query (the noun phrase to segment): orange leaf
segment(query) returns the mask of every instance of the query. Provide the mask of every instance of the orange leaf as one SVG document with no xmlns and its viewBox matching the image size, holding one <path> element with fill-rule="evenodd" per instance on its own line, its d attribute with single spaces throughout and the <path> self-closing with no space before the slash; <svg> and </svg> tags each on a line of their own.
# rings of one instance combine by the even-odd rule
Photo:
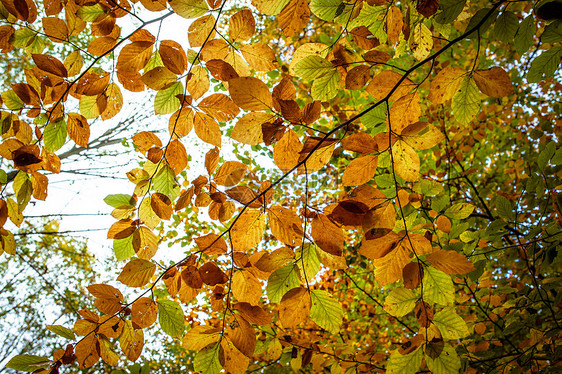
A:
<svg viewBox="0 0 562 374">
<path fill-rule="evenodd" d="M 364 184 L 370 181 L 375 175 L 378 163 L 378 156 L 368 155 L 367 156 L 361 157 L 355 159 L 348 165 L 343 174 L 342 178 L 342 182 L 344 186 L 356 186 Z"/>
<path fill-rule="evenodd" d="M 366 89 L 368 93 L 372 95 L 377 100 L 381 100 L 385 98 L 401 79 L 403 75 L 390 70 L 384 70 L 373 78 L 369 83 Z M 409 79 L 405 79 L 393 93 L 390 97 L 390 101 L 394 101 L 407 94 L 417 86 Z"/>
<path fill-rule="evenodd" d="M 211 233 L 194 239 L 194 240 L 200 251 L 201 251 L 208 255 L 212 255 L 223 254 L 227 252 L 227 246 L 226 241 L 222 238 L 215 234 Z"/>
<path fill-rule="evenodd" d="M 56 43 L 61 43 L 67 40 L 68 36 L 68 29 L 66 25 L 65 21 L 62 20 L 56 17 L 46 17 L 42 19 L 42 25 L 46 35 L 50 40 Z"/>
<path fill-rule="evenodd" d="M 167 220 L 171 218 L 172 211 L 172 207 L 170 199 L 165 195 L 161 193 L 154 193 L 151 197 L 151 206 L 157 216 L 163 219 Z"/>
<path fill-rule="evenodd" d="M 212 117 L 221 122 L 226 122 L 232 120 L 240 111 L 237 105 L 227 96 L 223 94 L 217 93 L 218 94 L 213 94 L 204 98 L 199 105 L 199 108 Z"/>
<path fill-rule="evenodd" d="M 256 346 L 256 338 L 255 331 L 251 325 L 245 320 L 239 316 L 233 316 L 233 317 L 228 324 L 227 333 L 228 338 L 231 340 L 235 347 L 239 349 L 242 353 L 248 357 L 252 357 Z"/>
<path fill-rule="evenodd" d="M 430 254 L 427 258 L 427 261 L 438 269 L 448 274 L 465 274 L 475 270 L 474 266 L 465 256 L 460 253 L 453 251 L 440 250 Z"/>
<path fill-rule="evenodd" d="M 310 10 L 307 0 L 291 0 L 283 9 L 277 17 L 278 25 L 283 31 L 286 37 L 295 36 L 305 27 L 309 20 L 310 16 Z"/>
<path fill-rule="evenodd" d="M 233 305 L 233 309 L 238 311 L 242 316 L 245 320 L 253 324 L 260 325 L 266 325 L 272 322 L 272 318 L 271 314 L 267 312 L 259 306 L 254 306 L 249 303 L 245 302 L 239 302 Z"/>
<path fill-rule="evenodd" d="M 273 236 L 285 244 L 291 246 L 297 246 L 301 245 L 304 234 L 302 228 L 302 222 L 300 218 L 293 210 L 281 207 L 282 206 L 274 206 L 269 209 L 268 217 Z"/>
<path fill-rule="evenodd" d="M 232 280 L 232 291 L 235 298 L 239 301 L 248 303 L 252 305 L 258 305 L 262 295 L 262 286 L 259 280 L 250 272 L 245 270 L 241 270 L 234 273 Z"/>
<path fill-rule="evenodd" d="M 90 134 L 90 128 L 86 118 L 80 114 L 74 113 L 69 113 L 67 123 L 67 129 L 69 137 L 78 145 L 83 147 L 87 147 L 88 145 Z"/>
<path fill-rule="evenodd" d="M 131 287 L 141 287 L 148 283 L 151 279 L 154 274 L 156 269 L 156 265 L 150 261 L 139 259 L 135 259 L 127 263 L 120 274 L 116 279 L 120 282 Z"/>
<path fill-rule="evenodd" d="M 344 234 L 342 228 L 333 223 L 325 214 L 319 214 L 312 220 L 311 229 L 311 234 L 317 246 L 326 252 L 336 256 L 341 256 L 343 251 L 344 239 Z"/>
<path fill-rule="evenodd" d="M 172 140 L 168 145 L 164 156 L 169 166 L 173 169 L 176 176 L 188 166 L 188 158 L 186 150 L 183 144 L 178 140 Z"/>
<path fill-rule="evenodd" d="M 127 45 L 120 51 L 116 67 L 117 69 L 124 72 L 137 72 L 144 68 L 144 67 L 152 55 L 153 42 L 147 41 L 138 41 Z"/>
<path fill-rule="evenodd" d="M 204 43 L 207 39 L 210 40 L 214 39 L 216 32 L 214 28 L 215 22 L 215 18 L 212 14 L 208 14 L 197 19 L 190 24 L 188 31 L 188 39 L 190 47 L 194 48 L 203 46 Z M 232 17 L 231 20 L 232 23 Z"/>
<path fill-rule="evenodd" d="M 266 44 L 262 43 L 252 43 L 254 44 L 249 44 L 242 47 L 241 50 L 243 56 L 250 66 L 257 71 L 263 71 L 265 72 L 274 70 L 278 68 L 278 64 L 276 59 L 275 54 L 272 48 Z"/>
<path fill-rule="evenodd" d="M 284 328 L 295 328 L 299 324 L 306 321 L 310 313 L 312 303 L 309 291 L 303 287 L 299 287 L 289 290 L 282 298 L 279 307 L 279 318 Z"/>
<path fill-rule="evenodd" d="M 255 20 L 250 10 L 245 9 L 236 13 L 230 18 L 229 25 L 229 35 L 233 42 L 238 42 L 245 41 L 249 39 L 253 36 L 255 29 Z"/>
<path fill-rule="evenodd" d="M 219 185 L 229 187 L 233 186 L 237 184 L 241 181 L 245 174 L 247 170 L 247 166 L 241 162 L 235 161 L 227 161 L 219 167 L 215 176 L 214 181 Z"/>
<path fill-rule="evenodd" d="M 136 300 L 133 304 L 131 308 L 131 320 L 134 328 L 147 328 L 153 325 L 157 318 L 158 312 L 158 308 L 156 303 L 151 299 L 147 297 L 141 297 L 140 299 Z"/>
<path fill-rule="evenodd" d="M 194 100 L 198 100 L 200 98 L 209 90 L 210 86 L 210 82 L 208 76 L 207 70 L 200 66 L 194 66 L 191 71 L 187 78 L 186 89 L 190 93 Z"/>
<path fill-rule="evenodd" d="M 229 92 L 234 102 L 242 109 L 250 111 L 270 110 L 273 106 L 273 99 L 266 84 L 257 78 L 249 77 L 241 77 L 229 80 Z"/>
<path fill-rule="evenodd" d="M 187 56 L 184 50 L 181 45 L 174 41 L 170 40 L 165 40 L 160 43 L 159 52 L 161 56 L 163 64 L 167 68 L 172 72 L 176 74 L 182 74 L 186 71 L 187 67 Z"/>
<path fill-rule="evenodd" d="M 465 70 L 457 67 L 447 66 L 438 73 L 435 78 L 431 81 L 430 90 L 428 97 L 430 101 L 436 104 L 442 104 L 453 98 L 466 74 Z"/>
</svg>

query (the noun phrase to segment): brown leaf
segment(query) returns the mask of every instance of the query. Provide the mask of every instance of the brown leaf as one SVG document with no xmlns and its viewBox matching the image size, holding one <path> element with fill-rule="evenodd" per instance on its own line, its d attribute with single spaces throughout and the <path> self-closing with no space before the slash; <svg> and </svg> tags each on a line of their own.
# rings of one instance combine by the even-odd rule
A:
<svg viewBox="0 0 562 374">
<path fill-rule="evenodd" d="M 133 234 L 134 230 L 135 232 L 136 224 L 132 220 L 128 219 L 124 219 L 116 222 L 112 225 L 108 231 L 107 239 L 118 239 L 125 238 Z"/>
<path fill-rule="evenodd" d="M 239 302 L 233 305 L 233 309 L 238 311 L 244 319 L 250 323 L 258 325 L 267 325 L 272 322 L 272 317 L 270 313 L 266 312 L 262 307 L 256 305 L 256 306 L 246 302 Z"/>
<path fill-rule="evenodd" d="M 385 70 L 373 77 L 373 78 L 369 83 L 366 89 L 368 93 L 372 95 L 377 100 L 383 100 L 398 83 L 402 77 L 402 75 L 390 70 Z M 389 99 L 390 101 L 394 101 L 407 94 L 417 86 L 409 79 L 405 79 L 392 94 Z"/>
<path fill-rule="evenodd" d="M 222 60 L 214 59 L 207 61 L 206 66 L 209 71 L 213 77 L 217 79 L 225 82 L 230 80 L 234 78 L 238 78 L 239 74 L 235 70 L 230 64 Z"/>
<path fill-rule="evenodd" d="M 256 337 L 255 332 L 252 326 L 245 320 L 239 316 L 233 316 L 233 318 L 229 321 L 227 331 L 228 336 L 236 348 L 238 348 L 242 353 L 248 357 L 252 357 L 256 346 Z"/>
<path fill-rule="evenodd" d="M 165 195 L 157 192 L 152 194 L 151 199 L 151 206 L 155 213 L 162 219 L 167 220 L 171 218 L 172 210 L 171 200 Z"/>
<path fill-rule="evenodd" d="M 433 319 L 434 314 L 432 309 L 429 304 L 423 301 L 419 301 L 416 305 L 414 310 L 414 314 L 417 320 L 421 327 L 429 327 Z"/>
<path fill-rule="evenodd" d="M 345 86 L 347 89 L 356 90 L 362 89 L 370 79 L 370 67 L 366 65 L 360 65 L 351 69 L 347 74 L 345 80 Z"/>
<path fill-rule="evenodd" d="M 476 70 L 474 74 L 474 79 L 481 92 L 492 97 L 503 97 L 513 93 L 513 85 L 508 73 L 500 67 L 496 66 L 485 70 Z"/>
<path fill-rule="evenodd" d="M 421 263 L 417 262 L 409 262 L 403 269 L 403 283 L 405 288 L 410 289 L 415 289 L 420 285 L 423 278 L 423 267 Z"/>
<path fill-rule="evenodd" d="M 68 37 L 68 29 L 66 25 L 66 22 L 56 17 L 46 17 L 42 19 L 42 25 L 46 36 L 52 41 L 56 43 L 62 43 L 66 41 Z"/>
<path fill-rule="evenodd" d="M 165 152 L 164 156 L 168 164 L 172 169 L 176 175 L 182 172 L 188 165 L 188 158 L 186 150 L 183 144 L 178 140 L 172 140 L 168 145 Z"/>
<path fill-rule="evenodd" d="M 68 75 L 66 68 L 62 62 L 56 58 L 50 55 L 40 54 L 32 54 L 33 61 L 34 61 L 38 68 L 46 72 L 65 79 Z"/>
<path fill-rule="evenodd" d="M 204 283 L 211 286 L 214 286 L 218 284 L 223 284 L 227 282 L 230 278 L 213 262 L 207 262 L 201 266 L 198 270 L 199 275 Z"/>
<path fill-rule="evenodd" d="M 158 308 L 156 303 L 151 299 L 147 297 L 141 297 L 132 304 L 131 311 L 131 320 L 133 328 L 147 328 L 153 325 L 157 318 L 158 312 Z"/>
<path fill-rule="evenodd" d="M 373 35 L 366 26 L 360 26 L 353 28 L 350 32 L 351 36 L 355 42 L 361 49 L 365 50 L 369 50 L 377 47 L 380 43 Z"/>
<path fill-rule="evenodd" d="M 416 10 L 425 17 L 428 18 L 432 16 L 432 15 L 436 13 L 439 7 L 438 0 L 419 0 L 417 6 L 416 5 Z"/>
<path fill-rule="evenodd" d="M 395 6 L 392 6 L 387 10 L 386 21 L 387 32 L 388 38 L 391 44 L 395 44 L 398 43 L 400 34 L 402 30 L 403 24 L 403 18 L 402 13 L 399 8 Z"/>
<path fill-rule="evenodd" d="M 306 104 L 304 108 L 302 109 L 303 117 L 303 122 L 308 125 L 312 124 L 317 121 L 320 115 L 321 111 L 321 102 L 317 100 L 311 103 Z"/>
<path fill-rule="evenodd" d="M 377 50 L 372 50 L 367 52 L 364 56 L 364 60 L 369 63 L 374 65 L 386 63 L 387 61 L 391 59 L 391 55 L 385 52 Z"/>
<path fill-rule="evenodd" d="M 137 147 L 143 153 L 147 152 L 150 148 L 157 147 L 161 147 L 162 143 L 158 137 L 152 132 L 143 131 L 138 133 L 132 137 L 133 142 Z"/>
<path fill-rule="evenodd" d="M 257 193 L 248 187 L 246 186 L 236 186 L 226 191 L 227 195 L 231 198 L 235 200 L 244 205 L 248 205 L 248 207 L 253 208 L 258 208 L 262 206 L 262 204 L 258 199 L 250 204 L 250 202 L 257 197 Z"/>
<path fill-rule="evenodd" d="M 212 255 L 223 254 L 227 252 L 227 245 L 225 240 L 217 235 L 212 233 L 193 239 L 201 251 L 208 255 Z"/>
<path fill-rule="evenodd" d="M 343 229 L 334 223 L 324 214 L 319 214 L 313 218 L 311 226 L 311 234 L 317 246 L 326 252 L 336 256 L 341 256 L 343 251 L 344 239 Z"/>
<path fill-rule="evenodd" d="M 377 145 L 372 136 L 364 132 L 358 132 L 346 137 L 342 140 L 342 147 L 346 150 L 363 154 L 370 154 L 374 153 L 377 149 Z"/>
<path fill-rule="evenodd" d="M 99 343 L 98 339 L 94 334 L 90 334 L 81 340 L 76 344 L 75 351 L 76 358 L 80 368 L 82 369 L 90 367 L 97 363 L 100 358 L 99 351 Z"/>
<path fill-rule="evenodd" d="M 240 111 L 237 105 L 227 96 L 223 94 L 217 93 L 218 94 L 213 94 L 204 98 L 199 105 L 199 108 L 212 117 L 221 122 L 226 122 L 232 120 Z M 220 146 L 220 144 L 216 146 Z"/>
<path fill-rule="evenodd" d="M 161 56 L 163 64 L 167 68 L 172 72 L 176 74 L 182 74 L 186 71 L 187 65 L 187 57 L 185 52 L 179 43 L 171 40 L 165 40 L 160 42 L 159 52 Z"/>
</svg>

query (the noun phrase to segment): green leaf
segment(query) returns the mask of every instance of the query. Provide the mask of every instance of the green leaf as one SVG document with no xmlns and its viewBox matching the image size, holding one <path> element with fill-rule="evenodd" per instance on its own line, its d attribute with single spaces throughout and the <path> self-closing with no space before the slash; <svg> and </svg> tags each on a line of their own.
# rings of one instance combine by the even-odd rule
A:
<svg viewBox="0 0 562 374">
<path fill-rule="evenodd" d="M 276 270 L 269 276 L 266 288 L 267 295 L 271 303 L 279 303 L 286 292 L 300 285 L 299 270 L 297 266 L 291 263 Z"/>
<path fill-rule="evenodd" d="M 474 206 L 470 204 L 466 203 L 458 203 L 446 209 L 444 214 L 448 217 L 452 219 L 464 219 L 468 217 L 473 212 L 474 208 Z"/>
<path fill-rule="evenodd" d="M 216 343 L 209 346 L 198 352 L 195 357 L 194 362 L 194 367 L 195 371 L 204 374 L 217 374 L 221 372 L 222 368 L 219 357 L 220 347 L 220 343 Z"/>
<path fill-rule="evenodd" d="M 319 18 L 326 21 L 332 21 L 338 14 L 338 10 L 343 2 L 342 0 L 312 0 L 310 3 L 310 8 L 311 12 Z"/>
<path fill-rule="evenodd" d="M 559 148 L 555 153 L 551 160 L 551 162 L 555 165 L 561 165 L 562 163 L 562 148 Z M 6 182 L 2 182 L 0 178 L 0 183 L 4 183 Z M 0 174 L 1 176 L 1 172 Z"/>
<path fill-rule="evenodd" d="M 73 331 L 72 330 L 60 325 L 50 325 L 46 326 L 48 330 L 60 336 L 70 340 L 75 340 L 75 335 Z"/>
<path fill-rule="evenodd" d="M 341 77 L 339 71 L 334 70 L 329 73 L 314 80 L 312 86 L 311 91 L 311 95 L 314 100 L 327 101 L 335 97 L 341 87 Z"/>
<path fill-rule="evenodd" d="M 536 27 L 533 14 L 529 14 L 519 25 L 518 30 L 515 36 L 514 45 L 515 43 L 515 48 L 518 54 L 521 55 L 528 51 L 531 46 L 532 46 L 535 33 L 536 33 Z"/>
<path fill-rule="evenodd" d="M 398 350 L 393 351 L 386 366 L 386 374 L 413 374 L 417 373 L 420 367 L 422 359 L 422 351 L 418 349 L 406 355 L 402 355 Z"/>
<path fill-rule="evenodd" d="M 514 216 L 513 212 L 513 208 L 511 202 L 506 198 L 503 196 L 499 195 L 495 197 L 495 202 L 498 213 L 499 214 L 501 218 L 503 218 L 507 220 L 513 220 Z"/>
<path fill-rule="evenodd" d="M 97 102 L 97 96 L 91 96 L 81 95 L 79 101 L 79 109 L 81 114 L 87 119 L 93 119 L 99 116 L 100 114 L 99 108 Z"/>
<path fill-rule="evenodd" d="M 169 87 L 158 91 L 155 97 L 154 104 L 155 114 L 169 114 L 175 112 L 180 106 L 180 100 L 176 96 L 184 93 L 183 85 L 179 82 L 176 82 Z"/>
<path fill-rule="evenodd" d="M 336 67 L 328 60 L 317 55 L 309 55 L 297 61 L 294 67 L 294 70 L 297 75 L 302 78 L 311 80 L 330 73 L 337 69 Z"/>
<path fill-rule="evenodd" d="M 401 317 L 406 315 L 414 309 L 416 302 L 419 298 L 412 290 L 404 288 L 398 288 L 390 291 L 385 301 L 384 306 L 384 310 L 393 316 L 397 317 Z"/>
<path fill-rule="evenodd" d="M 447 305 L 454 302 L 454 286 L 451 277 L 445 273 L 432 267 L 426 267 L 425 269 L 423 281 L 424 299 L 427 302 L 432 302 L 441 305 Z"/>
<path fill-rule="evenodd" d="M 445 339 L 460 339 L 468 336 L 470 332 L 467 326 L 465 321 L 455 312 L 454 308 L 446 308 L 439 312 L 434 315 L 433 322 L 439 329 L 444 340 Z"/>
<path fill-rule="evenodd" d="M 550 160 L 555 154 L 556 150 L 556 144 L 554 141 L 550 141 L 540 152 L 538 156 L 537 163 L 537 165 L 539 169 L 544 171 Z"/>
<path fill-rule="evenodd" d="M 180 189 L 175 179 L 175 173 L 170 167 L 166 165 L 159 170 L 155 177 L 153 181 L 154 186 L 153 187 L 155 191 L 162 193 L 167 196 L 173 201 L 179 196 Z"/>
<path fill-rule="evenodd" d="M 372 33 L 373 24 L 383 21 L 384 23 L 383 17 L 387 10 L 388 6 L 372 6 L 366 3 L 364 3 L 358 16 L 351 21 L 349 27 L 352 29 L 357 27 L 364 26 L 368 28 Z"/>
<path fill-rule="evenodd" d="M 133 245 L 133 234 L 125 238 L 117 239 L 113 239 L 113 247 L 115 254 L 116 259 L 119 261 L 127 259 L 135 255 L 135 251 Z"/>
<path fill-rule="evenodd" d="M 32 29 L 28 28 L 21 28 L 16 30 L 10 40 L 11 43 L 17 48 L 24 49 L 32 43 L 37 34 Z"/>
<path fill-rule="evenodd" d="M 94 4 L 96 5 L 88 6 L 83 6 L 78 9 L 77 13 L 76 13 L 78 17 L 87 22 L 94 22 L 99 18 L 105 14 L 105 12 L 103 8 L 100 4 Z"/>
<path fill-rule="evenodd" d="M 132 207 L 136 206 L 136 201 L 131 195 L 125 194 L 110 194 L 104 198 L 104 202 L 114 208 L 124 207 L 124 206 L 128 207 Z"/>
<path fill-rule="evenodd" d="M 509 44 L 513 42 L 519 26 L 519 21 L 517 16 L 513 12 L 509 11 L 505 11 L 497 18 L 494 28 L 494 33 L 497 38 L 504 43 Z"/>
<path fill-rule="evenodd" d="M 556 43 L 562 41 L 562 20 L 557 20 L 552 23 L 546 26 L 543 33 L 540 38 L 542 43 Z"/>
<path fill-rule="evenodd" d="M 430 356 L 426 355 L 425 356 L 426 363 L 431 372 L 435 374 L 448 373 L 458 373 L 461 368 L 461 361 L 453 347 L 449 344 L 445 344 L 443 349 L 439 356 L 435 359 L 432 359 Z"/>
<path fill-rule="evenodd" d="M 441 24 L 451 23 L 459 16 L 463 9 L 465 5 L 466 0 L 440 0 L 439 3 L 439 8 L 441 11 L 435 17 L 435 21 Z"/>
<path fill-rule="evenodd" d="M 539 56 L 534 59 L 527 74 L 527 81 L 531 83 L 535 83 L 548 78 L 552 77 L 559 66 L 562 56 L 562 46 L 558 46 L 546 51 L 543 51 Z"/>
<path fill-rule="evenodd" d="M 361 123 L 369 129 L 371 135 L 375 135 L 379 133 L 387 131 L 386 120 L 386 111 L 383 105 L 379 105 L 365 114 L 360 118 Z"/>
<path fill-rule="evenodd" d="M 483 23 L 480 27 L 469 35 L 466 37 L 469 39 L 478 38 L 478 34 L 481 38 L 489 28 L 494 20 L 495 20 L 498 14 L 496 9 Z M 466 31 L 470 30 L 478 25 L 489 13 L 491 9 L 489 8 L 485 8 L 478 10 L 470 20 L 468 25 Z"/>
<path fill-rule="evenodd" d="M 1 169 L 0 170 L 0 184 L 6 184 L 7 182 L 7 175 L 5 171 Z"/>
<path fill-rule="evenodd" d="M 177 302 L 170 300 L 163 299 L 165 300 L 157 300 L 158 310 L 158 319 L 161 327 L 164 332 L 173 337 L 179 337 L 183 334 L 184 330 L 184 315 L 183 311 L 181 307 Z"/>
<path fill-rule="evenodd" d="M 339 331 L 343 317 L 343 311 L 340 303 L 331 296 L 328 292 L 321 290 L 311 290 L 311 300 L 312 302 L 310 314 L 312 320 L 318 325 L 331 333 L 335 334 Z"/>
<path fill-rule="evenodd" d="M 480 109 L 480 104 L 481 100 L 480 96 L 480 92 L 474 80 L 471 76 L 466 76 L 461 83 L 452 100 L 452 108 L 455 119 L 463 124 L 467 124 L 473 119 Z"/>
<path fill-rule="evenodd" d="M 205 14 L 209 9 L 206 0 L 171 0 L 169 3 L 175 13 L 187 19 L 197 18 Z"/>
<path fill-rule="evenodd" d="M 431 197 L 432 196 L 436 196 L 443 192 L 443 185 L 439 182 L 428 179 L 424 179 L 415 183 L 413 188 L 415 192 Z"/>
<path fill-rule="evenodd" d="M 9 109 L 12 110 L 17 110 L 15 111 L 22 109 L 25 105 L 25 104 L 16 94 L 13 90 L 10 90 L 2 92 L 1 96 L 3 104 Z"/>
<path fill-rule="evenodd" d="M 20 371 L 31 372 L 35 371 L 39 369 L 48 367 L 52 361 L 47 357 L 32 355 L 19 355 L 12 358 L 6 365 L 7 368 L 9 368 Z"/>
<path fill-rule="evenodd" d="M 147 72 L 157 67 L 163 67 L 164 65 L 162 59 L 158 50 L 157 50 L 155 51 L 154 51 L 151 57 L 145 66 L 143 70 Z"/>
<path fill-rule="evenodd" d="M 301 272 L 309 282 L 313 279 L 321 268 L 320 261 L 318 255 L 316 246 L 312 244 L 305 244 L 297 249 L 296 258 L 295 262 L 299 268 Z"/>
<path fill-rule="evenodd" d="M 62 120 L 58 120 L 60 121 L 50 123 L 46 125 L 43 135 L 44 142 L 46 150 L 50 152 L 54 152 L 58 150 L 65 144 L 67 137 L 67 126 L 66 121 Z"/>
</svg>

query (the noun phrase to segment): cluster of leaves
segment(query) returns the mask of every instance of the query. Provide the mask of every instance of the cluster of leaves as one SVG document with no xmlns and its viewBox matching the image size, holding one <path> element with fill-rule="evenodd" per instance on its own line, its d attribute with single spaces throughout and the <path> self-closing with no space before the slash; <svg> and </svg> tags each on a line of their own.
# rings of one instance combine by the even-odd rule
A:
<svg viewBox="0 0 562 374">
<path fill-rule="evenodd" d="M 19 226 L 30 198 L 46 199 L 49 174 L 62 170 L 57 153 L 70 138 L 77 146 L 88 147 L 91 119 L 111 120 L 122 108 L 129 92 L 152 91 L 155 116 L 166 116 L 168 133 L 162 138 L 157 127 L 131 137 L 143 161 L 126 175 L 134 185 L 132 194 L 111 194 L 105 199 L 116 221 L 108 231 L 118 261 L 126 261 L 116 281 L 139 292 L 127 298 L 116 285 L 92 284 L 86 288 L 94 298 L 94 308 L 82 309 L 72 329 L 58 325 L 52 331 L 75 342 L 49 356 L 19 355 L 7 364 L 17 370 L 54 373 L 69 364 L 88 369 L 101 360 L 112 367 L 140 358 L 149 329 L 156 323 L 185 349 L 197 352 L 187 368 L 205 373 L 281 370 L 412 373 L 422 369 L 437 373 L 555 370 L 560 361 L 561 294 L 557 290 L 562 259 L 559 252 L 562 201 L 559 197 L 562 150 L 556 142 L 560 134 L 559 84 L 555 77 L 562 53 L 562 21 L 547 22 L 537 16 L 529 2 L 441 0 L 391 3 L 384 0 L 256 0 L 240 9 L 222 0 L 121 1 L 45 1 L 41 10 L 33 0 L 1 0 L 0 47 L 5 54 L 24 49 L 34 63 L 24 70 L 24 79 L 2 93 L 0 156 L 11 162 L 17 174 L 1 173 L 0 226 L 9 220 Z M 174 14 L 189 19 L 188 48 L 174 40 L 161 40 L 146 29 L 157 22 L 164 28 Z M 165 239 L 188 246 L 185 257 L 167 265 L 154 259 Z M 204 162 L 193 177 L 186 171 L 192 152 L 204 152 Z M 13 255 L 16 251 L 12 233 L 1 228 L 2 251 Z M 187 144 L 194 142 L 192 133 L 207 146 L 188 151 Z M 129 35 L 122 35 L 120 21 L 137 25 Z M 57 42 L 69 49 L 62 57 L 53 55 Z M 108 60 L 113 61 L 111 71 L 102 70 Z M 86 48 L 79 48 L 77 40 L 88 40 Z M 237 154 L 221 150 L 233 146 Z"/>
</svg>

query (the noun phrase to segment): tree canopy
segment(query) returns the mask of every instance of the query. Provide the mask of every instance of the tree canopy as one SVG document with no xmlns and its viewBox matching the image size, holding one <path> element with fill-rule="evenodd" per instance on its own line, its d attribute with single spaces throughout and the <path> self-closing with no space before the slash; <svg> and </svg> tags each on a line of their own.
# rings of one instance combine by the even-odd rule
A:
<svg viewBox="0 0 562 374">
<path fill-rule="evenodd" d="M 67 323 L 46 328 L 66 340 L 13 356 L 5 366 L 19 371 L 51 374 L 79 369 L 118 373 L 174 372 L 227 373 L 262 372 L 398 373 L 559 372 L 562 354 L 561 272 L 562 179 L 561 111 L 562 3 L 557 0 L 521 1 L 252 0 L 245 3 L 216 0 L 0 0 L 0 48 L 4 70 L 1 98 L 0 253 L 4 262 L 28 249 L 14 235 L 36 200 L 48 200 L 49 179 L 65 169 L 65 154 L 93 154 L 89 163 L 96 165 L 99 148 L 111 144 L 116 164 L 127 145 L 139 156 L 126 175 L 130 182 L 130 192 L 114 191 L 103 200 L 115 221 L 106 233 L 114 248 L 113 267 L 119 274 L 108 282 L 83 285 L 84 279 L 63 278 L 83 290 Z M 102 138 L 91 137 L 100 121 L 133 134 L 105 132 Z M 48 262 L 50 246 L 36 244 L 37 260 Z M 149 110 L 149 127 L 138 128 L 136 120 Z M 125 123 L 117 115 L 124 107 L 134 115 Z M 159 337 L 156 347 L 144 347 L 151 337 Z M 132 365 L 146 356 L 147 365 Z"/>
</svg>

